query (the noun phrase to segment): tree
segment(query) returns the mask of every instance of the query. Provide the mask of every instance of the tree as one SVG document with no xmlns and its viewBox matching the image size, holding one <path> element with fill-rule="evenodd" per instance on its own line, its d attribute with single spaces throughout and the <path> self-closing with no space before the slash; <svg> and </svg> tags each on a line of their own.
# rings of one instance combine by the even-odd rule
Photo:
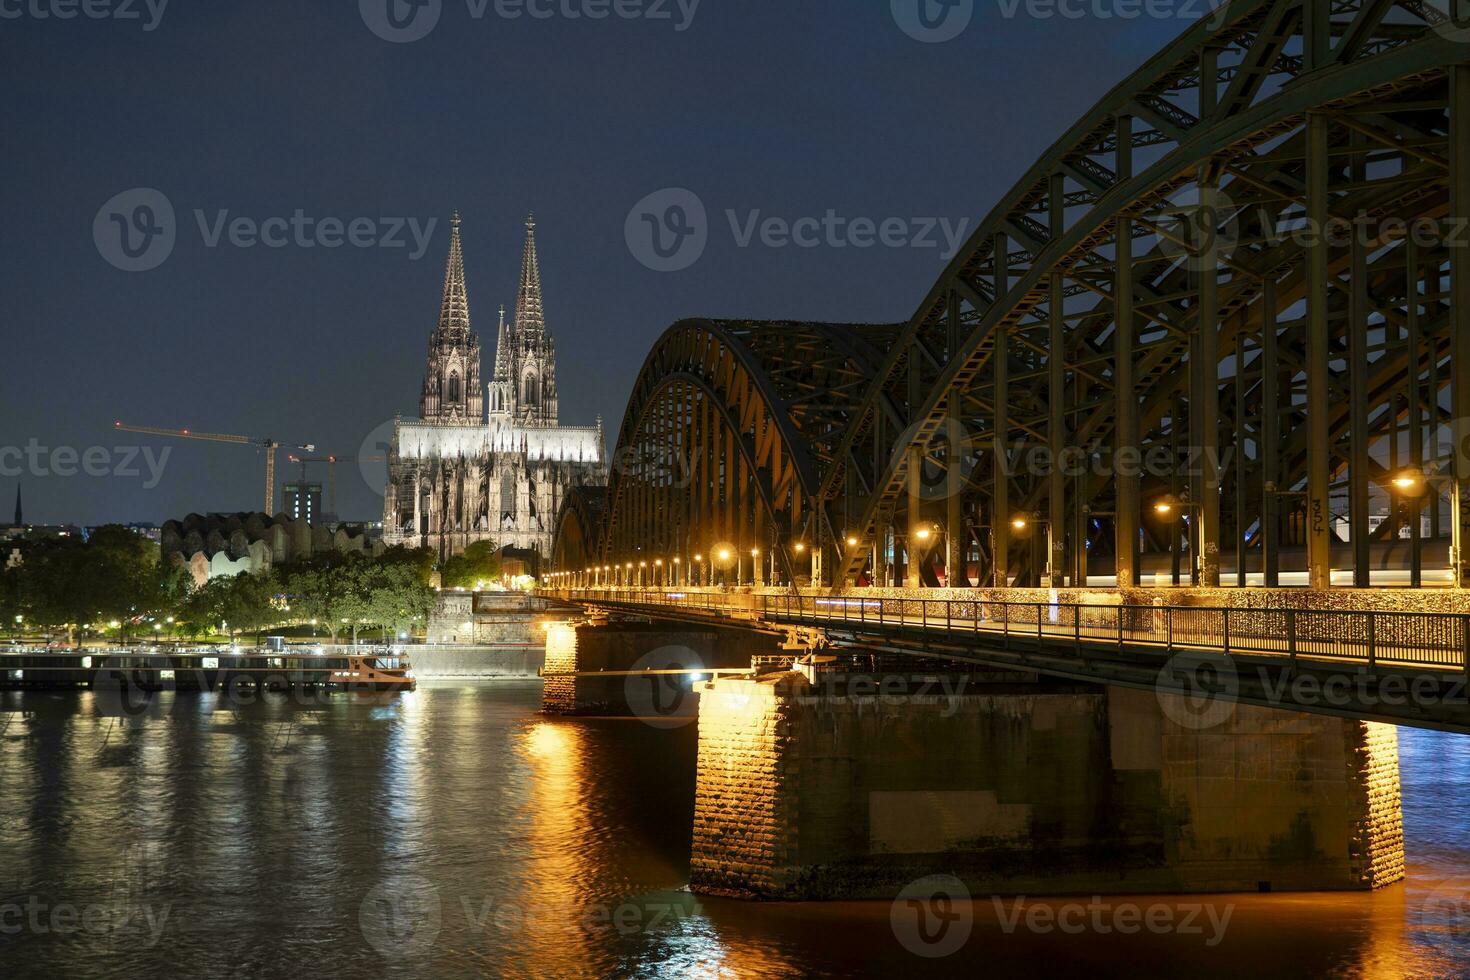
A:
<svg viewBox="0 0 1470 980">
<path fill-rule="evenodd" d="M 275 604 L 277 589 L 275 574 L 269 572 L 258 575 L 246 572 L 230 578 L 223 577 L 210 580 L 191 594 L 184 604 L 182 611 L 184 617 L 198 635 L 223 624 L 232 640 L 240 631 L 258 633 L 282 620 L 282 611 Z"/>
<path fill-rule="evenodd" d="M 232 608 L 229 622 L 247 632 L 254 632 L 258 643 L 261 631 L 282 621 L 283 611 L 275 604 L 278 591 L 275 573 L 269 570 L 260 574 L 242 573 L 231 579 L 230 598 Z"/>
<path fill-rule="evenodd" d="M 496 553 L 498 549 L 494 542 L 483 541 L 470 544 L 461 555 L 452 557 L 445 562 L 441 570 L 441 580 L 444 588 L 478 589 L 487 583 L 497 581 L 501 575 L 501 565 Z"/>
<path fill-rule="evenodd" d="M 415 623 L 427 621 L 435 602 L 434 592 L 413 566 L 408 564 L 380 564 L 366 570 L 363 583 L 367 589 L 367 612 L 365 618 L 370 622 L 381 625 L 388 632 L 394 634 L 412 629 Z"/>
<path fill-rule="evenodd" d="M 0 626 L 7 629 L 18 628 L 17 616 L 23 616 L 24 610 L 21 594 L 20 570 L 0 566 Z"/>
</svg>

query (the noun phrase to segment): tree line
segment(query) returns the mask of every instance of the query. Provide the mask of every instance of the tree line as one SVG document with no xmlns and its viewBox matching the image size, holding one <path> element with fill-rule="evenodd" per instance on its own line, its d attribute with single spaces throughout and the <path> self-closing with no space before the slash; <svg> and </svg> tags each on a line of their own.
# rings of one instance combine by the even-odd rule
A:
<svg viewBox="0 0 1470 980">
<path fill-rule="evenodd" d="M 377 630 L 391 636 L 425 628 L 434 604 L 435 553 L 428 549 L 391 548 L 377 556 L 331 553 L 261 573 L 215 578 L 195 588 L 187 568 L 160 563 L 158 545 L 124 527 L 100 527 L 87 538 L 63 537 L 28 543 L 20 565 L 0 571 L 0 623 L 15 633 L 64 633 L 69 642 L 99 636 L 126 641 L 149 636 L 259 636 L 268 630 L 296 627 L 328 634 L 334 643 L 342 634 L 357 639 L 362 630 Z"/>
</svg>

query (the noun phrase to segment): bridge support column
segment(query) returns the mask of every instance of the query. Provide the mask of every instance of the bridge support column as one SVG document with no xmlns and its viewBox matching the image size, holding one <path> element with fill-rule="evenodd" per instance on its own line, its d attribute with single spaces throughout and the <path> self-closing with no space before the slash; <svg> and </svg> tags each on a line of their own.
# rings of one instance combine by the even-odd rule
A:
<svg viewBox="0 0 1470 980">
<path fill-rule="evenodd" d="M 1455 420 L 1451 434 L 1453 441 L 1453 537 L 1455 581 L 1460 588 L 1470 588 L 1470 258 L 1466 255 L 1468 244 L 1462 240 L 1452 243 L 1448 250 L 1451 266 L 1451 289 L 1450 308 L 1452 345 L 1451 368 L 1452 402 Z M 1450 69 L 1451 90 L 1450 105 L 1451 133 L 1450 157 L 1451 215 L 1465 216 L 1470 208 L 1470 66 L 1459 64 Z M 1463 229 L 1457 233 L 1463 238 Z"/>
<path fill-rule="evenodd" d="M 891 897 L 917 878 L 941 872 L 961 877 L 972 894 L 1178 892 L 1282 890 L 1365 890 L 1392 883 L 1404 874 L 1396 736 L 1394 727 L 1241 706 L 1209 727 L 1176 696 L 1042 682 L 1023 674 L 866 676 L 790 673 L 702 683 L 691 883 L 697 892 L 790 900 Z"/>
<path fill-rule="evenodd" d="M 639 718 L 661 728 L 693 723 L 697 707 L 694 675 L 677 671 L 749 668 L 755 656 L 780 654 L 779 639 L 747 631 L 662 623 L 645 624 L 620 622 L 596 626 L 556 625 L 548 632 L 542 707 L 546 713 L 565 715 L 607 715 Z M 609 677 L 586 676 L 592 672 L 613 673 Z M 633 672 L 664 671 L 658 674 Z"/>
<path fill-rule="evenodd" d="M 1327 245 L 1319 232 L 1306 245 L 1307 393 L 1306 416 L 1309 429 L 1308 447 L 1307 530 L 1309 587 L 1323 591 L 1331 588 L 1331 548 L 1332 540 L 1330 500 L 1330 361 L 1332 357 L 1329 326 L 1329 269 Z M 1307 205 L 1309 228 L 1326 229 L 1329 216 L 1329 118 L 1323 113 L 1309 113 L 1307 128 Z"/>
</svg>

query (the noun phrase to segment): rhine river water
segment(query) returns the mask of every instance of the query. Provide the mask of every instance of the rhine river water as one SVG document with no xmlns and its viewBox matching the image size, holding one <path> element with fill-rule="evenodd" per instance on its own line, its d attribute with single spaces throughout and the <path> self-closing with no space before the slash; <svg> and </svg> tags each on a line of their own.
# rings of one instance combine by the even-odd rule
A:
<svg viewBox="0 0 1470 980">
<path fill-rule="evenodd" d="M 209 695 L 164 695 L 153 714 L 125 722 L 109 717 L 91 693 L 0 693 L 0 977 L 239 977 L 922 976 L 1448 977 L 1470 975 L 1470 738 L 1405 730 L 1401 743 L 1410 874 L 1407 883 L 1373 894 L 1298 894 L 997 900 L 982 897 L 951 911 L 958 951 L 943 959 L 920 958 L 909 947 L 927 949 L 891 903 L 767 904 L 700 898 L 687 892 L 696 730 L 652 728 L 635 720 L 555 719 L 538 714 L 540 687 L 533 683 L 434 686 L 376 701 L 337 695 L 324 706 L 302 706 L 281 695 L 226 711 Z M 1151 929 L 1138 923 L 1167 921 L 1184 928 Z"/>
</svg>

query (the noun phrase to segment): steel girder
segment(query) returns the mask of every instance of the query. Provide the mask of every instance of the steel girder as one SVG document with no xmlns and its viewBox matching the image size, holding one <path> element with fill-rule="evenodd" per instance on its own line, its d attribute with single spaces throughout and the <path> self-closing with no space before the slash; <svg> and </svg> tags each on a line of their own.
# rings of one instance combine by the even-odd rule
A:
<svg viewBox="0 0 1470 980">
<path fill-rule="evenodd" d="M 1455 173 L 1465 185 L 1464 122 L 1450 112 L 1450 66 L 1466 58 L 1467 48 L 1432 28 L 1442 17 L 1420 4 L 1257 1 L 1230 5 L 1228 17 L 1192 28 L 1106 97 L 1045 155 L 981 226 L 900 334 L 828 461 L 820 492 L 831 525 L 845 511 L 866 543 L 876 542 L 902 511 L 908 524 L 933 515 L 966 540 L 987 522 L 1002 571 L 1023 569 L 1008 548 L 1009 507 L 1040 514 L 1052 531 L 1051 571 L 1085 582 L 1089 552 L 1115 551 L 1121 585 L 1130 583 L 1141 522 L 1154 540 L 1178 534 L 1144 522 L 1141 501 L 1177 478 L 1096 465 L 1105 451 L 1146 454 L 1160 447 L 1200 456 L 1186 476 L 1201 581 L 1216 581 L 1222 541 L 1257 542 L 1283 500 L 1304 497 L 1314 584 L 1325 585 L 1335 496 L 1346 496 L 1360 549 L 1366 533 L 1369 484 L 1406 457 L 1408 428 L 1438 429 L 1442 389 L 1465 367 L 1450 358 L 1457 312 L 1443 284 L 1465 281 L 1457 250 L 1432 241 L 1414 254 L 1416 276 L 1405 276 L 1408 239 L 1394 222 L 1449 215 Z M 1304 243 L 1286 232 L 1306 220 L 1361 217 L 1372 227 L 1357 246 Z M 924 467 L 957 474 L 939 496 L 919 491 Z M 932 498 L 956 494 L 973 504 L 928 516 Z M 842 560 L 839 579 L 858 573 L 869 549 L 854 549 Z M 1039 447 L 1050 452 L 1046 469 L 1020 463 Z M 1235 494 L 1230 513 L 1221 513 L 1221 490 Z M 1219 462 L 1226 447 L 1244 450 L 1231 464 Z M 1055 463 L 1070 449 L 1078 473 Z M 887 423 L 892 406 L 901 406 L 902 426 Z"/>
<path fill-rule="evenodd" d="M 564 498 L 557 516 L 551 567 L 558 570 L 575 571 L 590 570 L 594 563 L 601 565 L 602 536 L 606 515 L 607 487 L 578 486 L 570 488 Z"/>
<path fill-rule="evenodd" d="M 690 320 L 673 325 L 656 343 L 636 381 L 615 450 L 600 551 L 602 562 L 627 563 L 679 556 L 686 560 L 723 542 L 743 553 L 757 547 L 774 556 L 788 582 L 796 578 L 791 546 L 799 538 L 830 539 L 832 529 L 811 517 L 821 474 L 854 409 L 871 385 L 876 362 L 899 327 L 806 323 Z"/>
</svg>

